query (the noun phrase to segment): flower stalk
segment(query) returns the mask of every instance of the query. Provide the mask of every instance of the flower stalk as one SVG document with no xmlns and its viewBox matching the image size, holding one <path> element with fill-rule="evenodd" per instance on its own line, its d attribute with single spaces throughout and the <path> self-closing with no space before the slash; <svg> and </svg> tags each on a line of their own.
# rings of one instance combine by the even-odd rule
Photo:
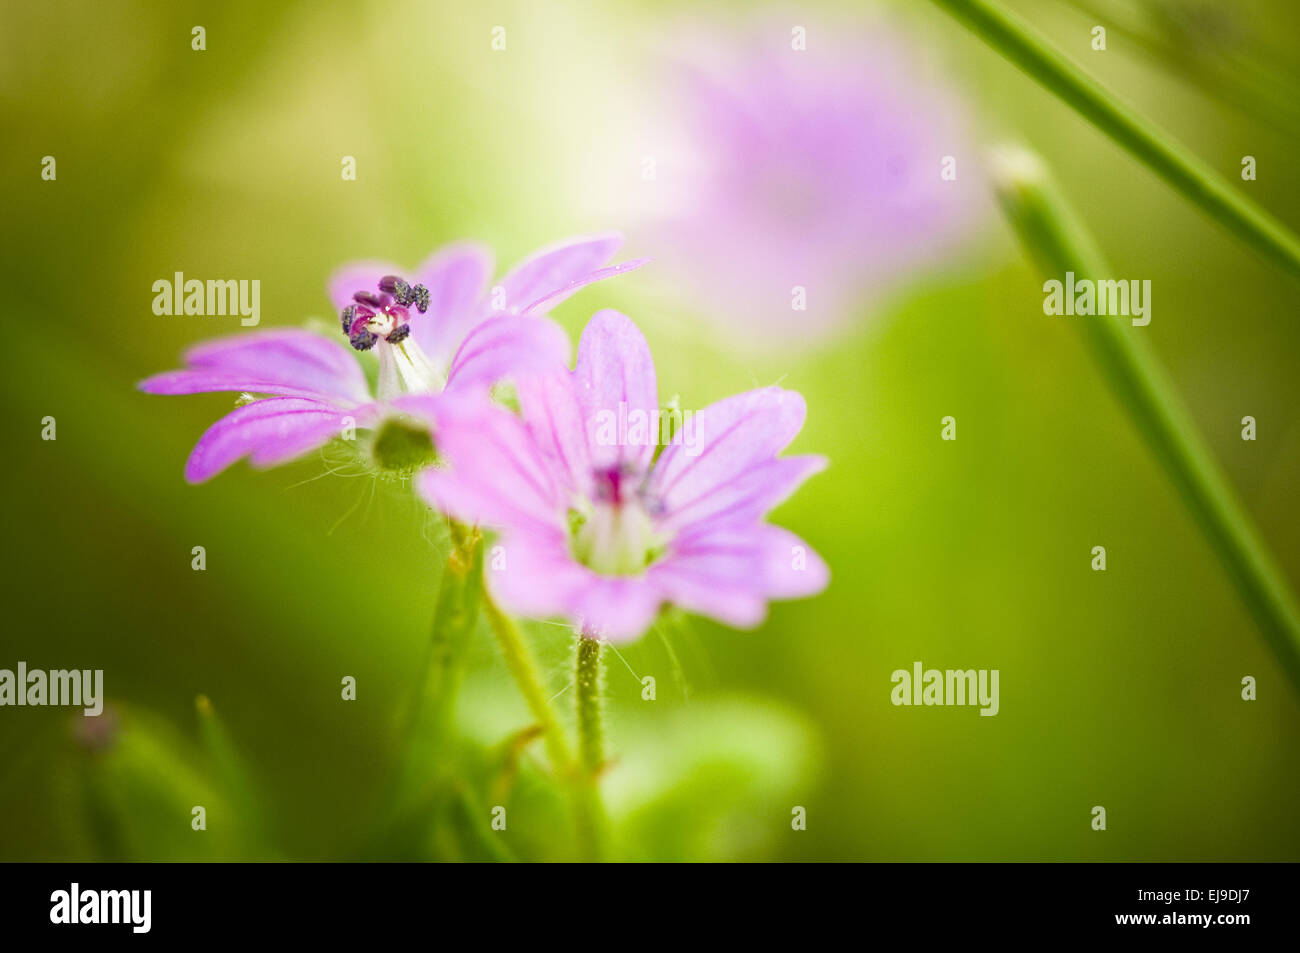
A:
<svg viewBox="0 0 1300 953">
<path fill-rule="evenodd" d="M 514 620 L 499 607 L 486 588 L 482 587 L 482 603 L 484 612 L 492 628 L 508 668 L 526 702 L 532 716 L 541 728 L 549 757 L 556 772 L 563 777 L 573 772 L 573 758 L 568 743 L 548 701 L 532 652 Z"/>
<path fill-rule="evenodd" d="M 440 580 L 430 637 L 421 670 L 422 678 L 403 716 L 399 729 L 399 759 L 390 786 L 390 799 L 396 804 L 425 771 L 427 749 L 432 748 L 439 774 L 446 770 L 456 700 L 463 675 L 466 651 L 476 627 L 482 571 L 481 532 L 452 520 L 449 527 L 452 545 Z M 422 743 L 414 744 L 418 734 Z"/>
<path fill-rule="evenodd" d="M 1184 197 L 1258 251 L 1286 269 L 1294 278 L 1300 278 L 1300 239 L 1290 229 L 1228 183 L 1224 177 L 1122 101 L 1067 58 L 1020 18 L 1002 8 L 995 0 L 933 0 L 965 25 L 978 37 L 1068 105 L 1149 168 Z"/>
<path fill-rule="evenodd" d="M 595 771 L 589 766 L 602 760 L 599 724 L 600 710 L 599 643 L 595 643 L 595 654 L 580 655 L 580 668 L 587 665 L 589 681 L 585 687 L 580 672 L 578 682 L 579 712 L 580 760 L 576 761 L 546 695 L 532 654 L 515 621 L 496 604 L 484 586 L 482 592 L 484 611 L 493 629 L 509 669 L 544 737 L 549 757 L 557 776 L 571 789 L 579 853 L 583 860 L 596 861 L 604 859 L 608 824 L 597 786 Z M 589 720 L 593 714 L 596 718 L 594 743 Z M 581 699 L 589 692 L 595 696 L 585 704 Z M 580 643 L 593 641 L 583 638 Z"/>
<path fill-rule="evenodd" d="M 1178 489 L 1296 689 L 1300 693 L 1300 612 L 1287 582 L 1197 430 L 1195 424 L 1140 333 L 1126 323 L 1110 319 L 1085 319 L 1077 322 L 1121 406 L 1127 409 L 1135 426 Z M 1111 273 L 1095 242 L 1054 185 L 1044 165 L 1032 153 L 1005 152 L 994 165 L 1001 202 L 1024 245 L 1049 275 L 1065 274 L 1106 275 Z"/>
<path fill-rule="evenodd" d="M 580 768 L 585 775 L 594 778 L 599 774 L 604 762 L 603 743 L 603 675 L 601 663 L 602 643 L 597 639 L 582 635 L 578 639 L 575 679 Z"/>
<path fill-rule="evenodd" d="M 476 625 L 482 572 L 481 534 L 477 528 L 469 528 L 451 520 L 450 529 L 453 546 L 448 558 L 440 585 L 429 649 L 428 670 L 428 694 L 435 706 L 433 718 L 435 740 L 440 744 L 447 736 L 454 713 L 455 700 L 463 673 L 465 652 Z"/>
<path fill-rule="evenodd" d="M 575 687 L 579 759 L 578 765 L 579 835 L 586 859 L 601 860 L 605 857 L 608 824 L 599 792 L 599 778 L 604 765 L 603 696 L 602 641 L 584 634 L 579 635 L 576 652 Z"/>
</svg>

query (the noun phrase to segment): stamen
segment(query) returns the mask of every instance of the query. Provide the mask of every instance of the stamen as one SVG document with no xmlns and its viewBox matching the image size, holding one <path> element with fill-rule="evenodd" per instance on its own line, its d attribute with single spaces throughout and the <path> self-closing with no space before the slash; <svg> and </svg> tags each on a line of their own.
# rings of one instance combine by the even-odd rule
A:
<svg viewBox="0 0 1300 953">
<path fill-rule="evenodd" d="M 636 498 L 629 498 L 624 503 L 579 501 L 568 513 L 570 551 L 575 559 L 599 573 L 607 575 L 638 575 L 663 555 L 669 539 L 656 531 L 652 517 Z"/>
<path fill-rule="evenodd" d="M 381 291 L 392 295 L 395 302 L 404 307 L 414 304 L 420 313 L 426 313 L 430 298 L 428 289 L 421 284 L 411 285 L 401 278 L 394 275 L 388 275 L 381 279 L 378 286 Z"/>
<path fill-rule="evenodd" d="M 357 350 L 364 351 L 373 348 L 378 340 L 378 337 L 363 326 L 350 335 L 349 339 L 352 346 Z"/>
<path fill-rule="evenodd" d="M 410 336 L 407 307 L 414 304 L 422 314 L 428 309 L 430 293 L 423 285 L 411 285 L 397 275 L 387 275 L 378 280 L 378 292 L 358 291 L 353 296 L 354 304 L 344 309 L 340 316 L 341 325 L 351 344 L 356 350 L 371 350 L 381 337 L 392 345 L 399 345 Z"/>
<path fill-rule="evenodd" d="M 415 305 L 418 311 L 422 314 L 426 313 L 430 300 L 430 294 L 427 288 L 421 284 L 417 284 L 411 290 L 411 299 Z"/>
<path fill-rule="evenodd" d="M 378 286 L 381 291 L 392 294 L 397 304 L 405 306 L 411 303 L 411 287 L 399 276 L 389 275 L 381 278 Z"/>
</svg>

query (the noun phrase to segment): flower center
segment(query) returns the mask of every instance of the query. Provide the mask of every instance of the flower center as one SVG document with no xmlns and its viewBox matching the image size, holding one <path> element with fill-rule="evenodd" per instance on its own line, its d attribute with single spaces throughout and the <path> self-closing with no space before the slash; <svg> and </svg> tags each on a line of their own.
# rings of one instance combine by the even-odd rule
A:
<svg viewBox="0 0 1300 953">
<path fill-rule="evenodd" d="M 355 350 L 368 351 L 379 345 L 380 370 L 377 396 L 386 400 L 403 393 L 430 393 L 439 390 L 443 381 L 415 340 L 410 337 L 410 309 L 414 307 L 422 315 L 429 306 L 429 291 L 422 285 L 411 285 L 399 277 L 390 275 L 381 279 L 375 291 L 360 291 L 353 295 L 353 302 L 340 315 L 342 330 Z"/>
<path fill-rule="evenodd" d="M 569 512 L 569 549 L 576 560 L 599 573 L 607 575 L 636 575 L 642 572 L 663 553 L 668 538 L 656 530 L 652 516 L 641 494 L 625 485 L 625 476 L 615 471 L 597 474 L 597 500 L 581 500 Z"/>
<path fill-rule="evenodd" d="M 359 291 L 353 295 L 354 304 L 348 306 L 340 315 L 342 329 L 354 348 L 362 351 L 372 349 L 381 338 L 391 344 L 401 343 L 409 334 L 409 309 L 413 306 L 422 314 L 426 312 L 429 304 L 429 291 L 422 285 L 410 285 L 399 277 L 390 275 L 380 279 L 377 292 Z"/>
</svg>

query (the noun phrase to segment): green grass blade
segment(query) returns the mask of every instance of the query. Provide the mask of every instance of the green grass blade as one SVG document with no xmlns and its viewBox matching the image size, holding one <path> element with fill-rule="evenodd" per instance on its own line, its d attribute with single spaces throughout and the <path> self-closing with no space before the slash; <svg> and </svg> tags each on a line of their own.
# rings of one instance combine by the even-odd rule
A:
<svg viewBox="0 0 1300 953">
<path fill-rule="evenodd" d="M 1089 76 L 1019 18 L 991 0 L 933 0 L 1002 55 L 1082 115 L 1147 166 L 1182 195 L 1266 257 L 1285 268 L 1293 277 L 1300 278 L 1300 239 L 1289 228 L 1230 185 L 1225 178 L 1127 105 Z"/>
<path fill-rule="evenodd" d="M 1144 440 L 1173 480 L 1296 688 L 1300 693 L 1300 613 L 1285 579 L 1198 432 L 1196 426 L 1144 340 L 1141 329 L 1113 317 L 1075 318 L 1120 403 L 1127 409 Z M 1099 277 L 1111 274 L 1099 249 L 1049 177 L 1045 166 L 1033 155 L 1022 151 L 1004 153 L 995 163 L 999 196 L 1023 243 L 1049 277 L 1061 278 L 1068 270 L 1082 276 Z"/>
</svg>

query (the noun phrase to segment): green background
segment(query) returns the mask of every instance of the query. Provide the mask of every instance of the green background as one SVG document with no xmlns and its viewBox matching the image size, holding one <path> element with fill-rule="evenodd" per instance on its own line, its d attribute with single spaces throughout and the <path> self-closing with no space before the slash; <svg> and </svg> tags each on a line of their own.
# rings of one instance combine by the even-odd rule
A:
<svg viewBox="0 0 1300 953">
<path fill-rule="evenodd" d="M 184 483 L 181 466 L 202 429 L 231 406 L 230 394 L 161 399 L 135 392 L 136 380 L 174 366 L 186 345 L 238 329 L 237 318 L 155 317 L 151 283 L 172 276 L 260 278 L 263 327 L 330 319 L 323 280 L 339 262 L 371 256 L 413 263 L 442 242 L 473 236 L 492 245 L 502 266 L 565 235 L 625 227 L 595 200 L 640 173 L 614 162 L 657 90 L 647 50 L 700 4 L 76 3 L 5 4 L 0 16 L 5 366 L 3 667 L 102 668 L 116 724 L 107 747 L 90 751 L 73 736 L 81 716 L 56 708 L 0 708 L 0 860 L 567 856 L 569 848 L 534 744 L 509 795 L 509 831 L 490 835 L 482 811 L 374 831 L 399 751 L 397 724 L 418 680 L 445 543 L 437 521 L 402 487 L 363 475 L 329 476 L 319 454 L 265 473 L 239 465 L 200 488 Z M 774 514 L 826 557 L 834 578 L 822 597 L 774 606 L 767 624 L 750 633 L 680 618 L 608 657 L 610 768 L 604 783 L 622 857 L 681 859 L 1300 860 L 1300 706 L 1214 556 L 1100 378 L 1071 320 L 1044 317 L 1039 279 L 993 209 L 961 260 L 906 287 L 836 340 L 802 355 L 739 352 L 640 272 L 586 290 L 556 312 L 573 336 L 597 307 L 616 306 L 643 326 L 656 356 L 662 392 L 691 407 L 776 379 L 807 396 L 809 420 L 792 451 L 825 453 L 832 465 Z M 1108 141 L 925 3 L 896 10 L 974 112 L 978 144 L 1023 140 L 1045 155 L 1119 274 L 1153 281 L 1150 341 L 1289 578 L 1300 578 L 1295 285 L 1234 242 Z M 1240 186 L 1287 222 L 1300 222 L 1291 119 L 1218 94 L 1197 40 L 1155 31 L 1186 72 L 1114 31 L 1104 55 L 1089 50 L 1090 15 L 1047 0 L 1014 4 L 1072 56 L 1235 182 L 1242 154 L 1258 157 L 1259 180 Z M 486 629 L 476 635 L 458 714 L 466 790 L 492 804 L 490 749 L 529 721 Z M 889 674 L 918 660 L 931 667 L 1000 669 L 1001 712 L 891 706 Z M 1241 31 L 1212 29 L 1210 39 L 1294 78 L 1299 30 L 1293 3 L 1224 3 Z M 569 679 L 570 636 L 562 626 L 527 626 L 552 690 Z M 719 29 L 746 20 L 748 4 L 703 6 Z M 218 720 L 205 739 L 193 701 L 210 697 Z M 789 15 L 833 19 L 855 6 L 822 5 Z M 658 699 L 646 703 L 631 672 L 657 677 Z M 193 804 L 208 806 L 208 831 L 189 829 Z M 1089 570 L 1092 546 L 1107 546 L 1108 571 Z M 956 443 L 938 439 L 943 415 L 958 419 Z M 507 52 L 490 51 L 490 29 L 507 27 Z M 340 179 L 341 156 L 357 157 L 357 181 Z M 357 678 L 357 701 L 340 700 L 341 676 Z M 43 155 L 57 157 L 57 181 L 40 180 Z M 1244 675 L 1258 679 L 1258 701 L 1240 700 Z M 1258 419 L 1258 441 L 1239 438 L 1245 414 Z M 1089 827 L 1094 804 L 1109 812 L 1104 834 Z M 194 545 L 207 547 L 207 571 L 190 570 Z M 193 25 L 207 28 L 207 50 L 190 50 Z M 794 805 L 807 808 L 807 831 L 790 830 Z M 57 441 L 39 439 L 44 416 L 57 418 Z"/>
</svg>

